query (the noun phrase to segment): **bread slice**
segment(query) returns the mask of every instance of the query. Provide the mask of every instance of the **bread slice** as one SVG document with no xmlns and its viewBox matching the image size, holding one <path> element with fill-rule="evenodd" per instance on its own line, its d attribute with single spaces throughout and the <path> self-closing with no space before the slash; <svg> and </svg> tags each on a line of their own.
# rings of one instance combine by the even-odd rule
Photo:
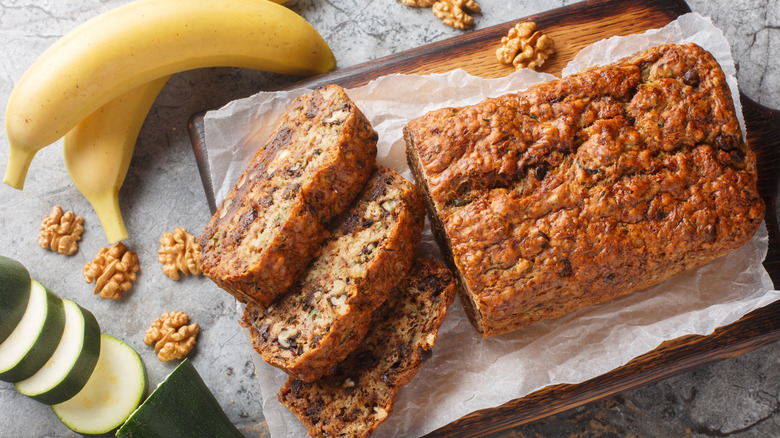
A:
<svg viewBox="0 0 780 438">
<path fill-rule="evenodd" d="M 366 118 L 340 86 L 327 85 L 294 100 L 267 143 L 259 149 L 236 185 L 215 213 L 199 239 L 202 250 L 201 266 L 204 274 L 242 302 L 253 302 L 265 306 L 293 283 L 316 253 L 327 236 L 326 226 L 349 205 L 360 192 L 375 165 L 377 135 Z"/>
<path fill-rule="evenodd" d="M 367 437 L 391 412 L 399 389 L 411 381 L 424 361 L 432 355 L 431 349 L 437 337 L 437 333 L 455 296 L 456 288 L 452 273 L 437 261 L 430 259 L 417 259 L 404 281 L 393 291 L 388 299 L 374 314 L 369 331 L 360 346 L 335 368 L 333 373 L 315 382 L 307 383 L 290 377 L 277 396 L 281 403 L 293 412 L 307 428 L 311 437 Z"/>
<path fill-rule="evenodd" d="M 302 380 L 311 381 L 319 378 L 357 346 L 368 328 L 371 313 L 386 299 L 389 292 L 404 276 L 411 266 L 415 250 L 421 239 L 421 232 L 425 216 L 422 199 L 413 184 L 391 169 L 378 166 L 357 201 L 338 221 L 322 251 L 292 288 L 267 308 L 251 303 L 246 306 L 242 320 L 243 325 L 249 328 L 254 348 L 265 361 Z"/>
</svg>

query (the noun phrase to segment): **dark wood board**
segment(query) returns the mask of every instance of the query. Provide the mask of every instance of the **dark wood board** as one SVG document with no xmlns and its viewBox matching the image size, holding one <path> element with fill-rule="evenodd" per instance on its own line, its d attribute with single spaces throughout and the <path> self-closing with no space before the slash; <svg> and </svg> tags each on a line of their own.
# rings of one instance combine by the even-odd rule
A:
<svg viewBox="0 0 780 438">
<path fill-rule="evenodd" d="M 512 72 L 512 68 L 497 64 L 494 53 L 502 38 L 515 23 L 530 19 L 555 40 L 556 52 L 540 70 L 557 75 L 569 60 L 582 48 L 596 41 L 615 35 L 626 35 L 661 27 L 691 9 L 683 2 L 674 0 L 639 1 L 619 0 L 590 0 L 529 17 L 522 17 L 500 25 L 468 32 L 456 37 L 298 82 L 289 87 L 314 87 L 328 83 L 336 83 L 346 87 L 360 86 L 377 77 L 392 73 L 436 73 L 462 68 L 473 74 L 485 77 L 500 77 Z M 469 436 L 487 436 L 627 390 L 654 382 L 708 363 L 739 355 L 780 340 L 780 301 L 752 312 L 735 323 L 719 328 L 709 336 L 688 336 L 669 341 L 623 366 L 583 383 L 550 386 L 498 407 L 474 412 L 428 435 L 432 437 L 450 437 L 463 436 L 466 429 Z M 780 112 L 768 109 L 742 95 L 749 144 L 758 155 L 759 189 L 767 206 L 766 221 L 769 232 L 769 251 L 764 265 L 776 285 L 780 283 L 780 249 L 777 210 L 778 186 L 780 182 Z M 203 129 L 203 112 L 192 117 L 189 128 L 205 191 L 213 213 L 215 209 L 213 190 L 209 176 Z"/>
</svg>

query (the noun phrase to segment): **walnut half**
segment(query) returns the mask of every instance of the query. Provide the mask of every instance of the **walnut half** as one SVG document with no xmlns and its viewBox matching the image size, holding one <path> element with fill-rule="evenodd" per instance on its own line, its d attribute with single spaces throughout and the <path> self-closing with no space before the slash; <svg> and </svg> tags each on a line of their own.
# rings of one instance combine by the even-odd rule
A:
<svg viewBox="0 0 780 438">
<path fill-rule="evenodd" d="M 546 59 L 554 52 L 554 41 L 546 35 L 537 30 L 537 25 L 533 22 L 523 22 L 515 25 L 501 41 L 502 46 L 496 51 L 497 58 L 501 63 L 514 65 L 516 69 L 526 68 L 535 69 L 543 64 Z"/>
<path fill-rule="evenodd" d="M 201 272 L 200 262 L 201 254 L 201 246 L 196 242 L 195 237 L 190 234 L 183 228 L 177 227 L 173 233 L 165 232 L 160 241 L 159 255 L 158 259 L 163 265 L 163 272 L 169 277 L 174 280 L 180 280 L 179 271 L 185 275 L 199 275 Z"/>
<path fill-rule="evenodd" d="M 131 288 L 132 282 L 136 280 L 136 274 L 140 268 L 137 255 L 132 251 L 128 251 L 124 244 L 119 242 L 108 248 L 102 248 L 98 253 L 93 261 L 85 264 L 83 274 L 87 283 L 95 283 L 94 294 L 100 294 L 101 298 L 117 300 L 122 298 L 124 292 Z"/>
<path fill-rule="evenodd" d="M 466 12 L 481 12 L 481 7 L 475 0 L 438 0 L 433 4 L 432 9 L 435 16 L 441 19 L 443 23 L 457 29 L 470 29 L 474 24 L 474 19 Z"/>
<path fill-rule="evenodd" d="M 199 328 L 198 323 L 188 324 L 189 316 L 185 312 L 180 311 L 170 313 L 166 312 L 154 321 L 145 334 L 144 343 L 150 346 L 155 343 L 154 349 L 158 354 L 158 359 L 164 362 L 175 359 L 181 359 L 187 355 L 192 349 L 196 342 L 196 337 L 199 332 Z"/>
<path fill-rule="evenodd" d="M 50 215 L 46 215 L 40 225 L 40 233 L 38 238 L 39 246 L 44 249 L 49 249 L 64 255 L 71 255 L 77 251 L 78 247 L 78 242 L 81 238 L 83 230 L 83 217 L 77 216 L 71 211 L 64 212 L 59 205 L 54 206 Z"/>
</svg>

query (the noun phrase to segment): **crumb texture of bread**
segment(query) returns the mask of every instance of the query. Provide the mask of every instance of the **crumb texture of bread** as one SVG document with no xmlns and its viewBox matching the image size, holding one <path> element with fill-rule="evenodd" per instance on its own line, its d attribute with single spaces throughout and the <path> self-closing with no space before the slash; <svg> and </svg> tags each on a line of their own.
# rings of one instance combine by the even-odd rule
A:
<svg viewBox="0 0 780 438">
<path fill-rule="evenodd" d="M 416 259 L 414 265 L 407 276 L 393 291 L 388 299 L 374 314 L 369 331 L 358 348 L 336 366 L 333 373 L 310 384 L 290 377 L 277 396 L 281 403 L 293 412 L 307 428 L 311 437 L 367 437 L 391 414 L 399 389 L 410 382 L 424 362 L 433 354 L 432 349 L 449 305 L 453 302 L 457 290 L 452 273 L 440 263 L 431 259 Z"/>
<path fill-rule="evenodd" d="M 763 220 L 764 204 L 757 190 L 756 158 L 743 139 L 724 73 L 712 55 L 695 44 L 658 46 L 607 66 L 598 67 L 470 106 L 436 110 L 414 120 L 405 127 L 408 160 L 426 201 L 432 228 L 459 279 L 462 300 L 473 325 L 486 337 L 509 332 L 534 322 L 554 318 L 589 305 L 600 303 L 654 284 L 704 264 L 747 243 Z"/>
<path fill-rule="evenodd" d="M 300 280 L 268 307 L 247 304 L 241 323 L 249 329 L 254 348 L 266 362 L 301 380 L 312 381 L 320 377 L 357 347 L 368 329 L 372 312 L 386 299 L 389 292 L 404 276 L 411 266 L 416 248 L 420 242 L 425 215 L 422 197 L 413 184 L 391 169 L 379 166 L 375 170 L 358 199 L 336 222 L 318 257 L 307 267 Z"/>
<path fill-rule="evenodd" d="M 377 135 L 367 119 L 342 88 L 335 85 L 327 85 L 294 100 L 282 118 L 268 142 L 258 150 L 239 180 L 215 213 L 199 239 L 202 250 L 201 263 L 203 274 L 241 301 L 267 305 L 293 283 L 317 252 L 327 235 L 327 224 L 336 216 L 342 213 L 360 192 L 375 166 Z"/>
</svg>

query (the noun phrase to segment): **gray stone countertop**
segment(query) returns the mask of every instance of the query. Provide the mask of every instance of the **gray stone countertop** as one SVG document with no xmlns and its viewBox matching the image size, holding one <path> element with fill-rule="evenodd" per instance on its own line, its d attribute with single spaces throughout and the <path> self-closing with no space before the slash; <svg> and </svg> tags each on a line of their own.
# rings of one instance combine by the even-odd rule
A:
<svg viewBox="0 0 780 438">
<path fill-rule="evenodd" d="M 209 68 L 174 75 L 156 101 L 143 127 L 128 175 L 120 193 L 120 203 L 130 236 L 124 243 L 139 254 L 141 270 L 134 286 L 121 301 L 99 299 L 82 277 L 82 267 L 108 242 L 91 207 L 70 182 L 63 163 L 61 141 L 41 151 L 33 162 L 23 191 L 0 185 L 0 253 L 26 263 L 33 277 L 65 298 L 73 299 L 94 313 L 104 332 L 122 339 L 139 352 L 146 367 L 150 388 L 163 380 L 176 364 L 159 362 L 152 348 L 143 344 L 144 331 L 161 312 L 182 310 L 202 327 L 192 361 L 232 421 L 246 436 L 268 436 L 247 342 L 239 326 L 233 298 L 202 277 L 187 277 L 175 283 L 164 275 L 156 256 L 162 234 L 181 226 L 197 235 L 210 217 L 186 127 L 192 113 L 291 82 L 297 78 L 229 68 Z M 578 408 L 522 427 L 500 436 L 780 436 L 780 344 L 773 344 L 755 351 Z M 429 10 L 408 8 L 396 0 L 369 1 L 290 0 L 288 6 L 308 19 L 330 44 L 342 68 L 463 33 L 443 25 Z M 710 17 L 731 42 L 742 92 L 769 108 L 780 108 L 780 0 L 689 0 L 690 9 Z M 0 66 L 0 99 L 4 106 L 15 82 L 43 50 L 76 25 L 127 0 L 78 0 L 74 1 L 0 0 L 0 38 L 4 60 Z M 0 382 L 0 437 L 55 437 L 74 436 L 47 407 L 18 394 L 11 384 Z M 37 241 L 39 223 L 55 204 L 84 216 L 85 231 L 77 253 L 67 257 L 39 248 Z M 573 3 L 569 1 L 480 0 L 483 13 L 475 15 L 477 29 Z M 9 156 L 5 131 L 0 134 L 0 162 L 4 168 Z"/>
</svg>

